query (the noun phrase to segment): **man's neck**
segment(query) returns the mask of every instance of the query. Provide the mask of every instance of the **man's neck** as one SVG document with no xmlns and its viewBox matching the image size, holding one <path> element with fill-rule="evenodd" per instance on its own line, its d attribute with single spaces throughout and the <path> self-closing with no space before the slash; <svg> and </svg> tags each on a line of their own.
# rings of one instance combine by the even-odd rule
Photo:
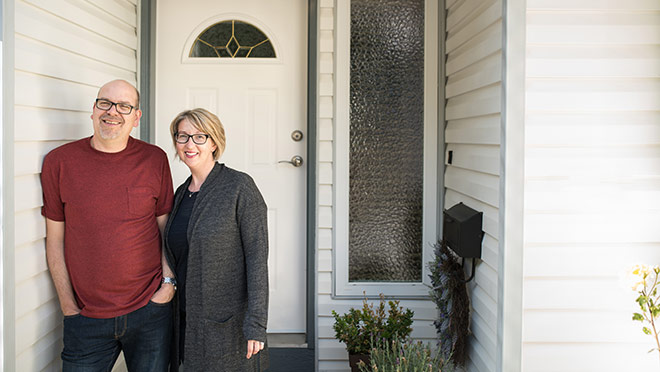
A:
<svg viewBox="0 0 660 372">
<path fill-rule="evenodd" d="M 90 142 L 91 145 L 95 150 L 107 153 L 115 153 L 123 151 L 127 146 L 129 138 L 123 139 L 116 139 L 108 141 L 94 135 L 91 139 Z"/>
</svg>

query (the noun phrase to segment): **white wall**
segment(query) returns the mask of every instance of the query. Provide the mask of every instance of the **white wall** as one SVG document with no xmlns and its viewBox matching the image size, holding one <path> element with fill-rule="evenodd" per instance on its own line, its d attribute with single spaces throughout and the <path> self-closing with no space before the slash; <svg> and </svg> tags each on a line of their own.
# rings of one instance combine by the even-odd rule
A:
<svg viewBox="0 0 660 372">
<path fill-rule="evenodd" d="M 336 3 L 332 0 L 319 0 L 319 55 L 318 132 L 318 198 L 317 213 L 318 217 L 317 236 L 317 333 L 317 347 L 318 371 L 350 371 L 345 345 L 336 340 L 334 336 L 332 310 L 341 314 L 347 312 L 352 307 L 362 307 L 362 299 L 332 299 L 333 271 L 333 260 L 336 243 L 333 239 L 334 234 L 333 215 L 335 208 L 335 195 L 334 174 L 337 170 L 333 160 L 336 149 L 336 113 L 338 109 L 336 99 L 336 67 L 337 62 L 336 37 Z M 435 329 L 432 323 L 437 315 L 434 302 L 422 300 L 404 300 L 399 304 L 415 311 L 413 338 L 430 341 L 435 340 Z"/>
<path fill-rule="evenodd" d="M 100 86 L 111 79 L 121 78 L 135 83 L 137 71 L 137 0 L 112 1 L 52 0 L 26 0 L 15 2 L 14 24 L 15 60 L 15 101 L 14 112 L 14 182 L 15 228 L 14 235 L 15 247 L 4 247 L 15 250 L 15 279 L 15 299 L 6 298 L 3 306 L 13 306 L 15 310 L 15 371 L 48 371 L 60 369 L 61 335 L 61 314 L 56 294 L 52 285 L 45 260 L 45 222 L 40 213 L 42 203 L 39 177 L 43 156 L 58 145 L 92 134 L 90 115 L 94 98 Z"/>
<path fill-rule="evenodd" d="M 469 359 L 467 366 L 469 371 L 494 372 L 497 358 L 498 268 L 499 234 L 500 132 L 502 101 L 501 97 L 502 63 L 502 2 L 498 0 L 481 1 L 471 0 L 446 0 L 445 5 L 446 21 L 446 65 L 445 108 L 446 128 L 445 132 L 446 152 L 452 151 L 452 163 L 448 164 L 446 154 L 445 187 L 445 209 L 461 202 L 483 213 L 483 228 L 485 235 L 482 245 L 482 260 L 477 264 L 475 278 L 469 285 L 472 309 L 471 320 L 471 335 L 468 350 Z"/>
<path fill-rule="evenodd" d="M 640 322 L 632 322 L 633 292 L 619 283 L 619 275 L 627 264 L 635 262 L 656 264 L 660 262 L 660 69 L 660 2 L 643 0 L 613 1 L 578 0 L 527 0 L 527 80 L 525 140 L 525 169 L 523 321 L 523 370 L 527 372 L 556 371 L 649 371 L 658 369 L 658 355 L 646 353 L 654 346 L 651 336 L 642 335 Z"/>
</svg>

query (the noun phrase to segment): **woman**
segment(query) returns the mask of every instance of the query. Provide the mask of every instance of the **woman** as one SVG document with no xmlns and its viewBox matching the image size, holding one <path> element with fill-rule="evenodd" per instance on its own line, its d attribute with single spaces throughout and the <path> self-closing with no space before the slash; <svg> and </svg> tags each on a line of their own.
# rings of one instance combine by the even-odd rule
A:
<svg viewBox="0 0 660 372">
<path fill-rule="evenodd" d="M 261 371 L 267 368 L 268 356 L 265 348 L 268 299 L 267 258 L 268 254 L 266 208 L 265 202 L 251 177 L 217 162 L 226 147 L 224 129 L 217 116 L 201 108 L 181 112 L 172 122 L 170 128 L 177 155 L 190 169 L 192 175 L 176 190 L 174 207 L 165 229 L 164 238 L 166 253 L 170 266 L 175 268 L 178 288 L 175 304 L 179 309 L 175 318 L 174 347 L 171 370 L 176 371 L 183 360 L 186 372 L 207 371 Z"/>
</svg>

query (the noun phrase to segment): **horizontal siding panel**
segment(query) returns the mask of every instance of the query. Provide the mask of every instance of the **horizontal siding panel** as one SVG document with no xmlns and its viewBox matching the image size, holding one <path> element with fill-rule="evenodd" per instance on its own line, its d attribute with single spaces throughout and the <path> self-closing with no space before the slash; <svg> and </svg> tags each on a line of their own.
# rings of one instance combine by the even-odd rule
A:
<svg viewBox="0 0 660 372">
<path fill-rule="evenodd" d="M 445 96 L 449 98 L 457 96 L 501 81 L 502 72 L 501 63 L 502 57 L 501 53 L 496 53 L 448 77 L 445 92 Z"/>
<path fill-rule="evenodd" d="M 72 24 L 65 20 L 43 12 L 19 1 L 16 5 L 16 16 L 15 29 L 17 33 L 72 52 L 133 72 L 137 69 L 135 48 L 128 48 L 104 37 Z"/>
<path fill-rule="evenodd" d="M 319 76 L 322 76 L 324 74 L 332 74 L 334 70 L 334 64 L 333 55 L 334 54 L 330 53 L 325 52 L 327 53 L 319 53 Z"/>
<path fill-rule="evenodd" d="M 523 342 L 558 343 L 610 343 L 633 342 L 643 342 L 650 337 L 642 333 L 640 324 L 631 320 L 634 302 L 631 296 L 630 311 L 545 311 L 525 310 L 525 320 L 523 326 Z M 640 350 L 641 353 L 648 350 Z"/>
<path fill-rule="evenodd" d="M 622 274 L 625 268 L 637 263 L 650 262 L 657 262 L 660 242 L 652 244 L 636 244 L 627 242 L 622 244 L 607 244 L 591 243 L 580 245 L 573 243 L 562 245 L 554 245 L 526 246 L 524 260 L 524 276 L 528 278 L 581 277 L 603 277 L 614 278 Z M 598 257 L 598 265 L 592 264 L 595 257 Z"/>
<path fill-rule="evenodd" d="M 14 211 L 20 211 L 27 210 L 41 207 L 43 205 L 40 179 L 39 175 L 28 175 L 20 177 L 16 177 L 14 185 L 15 196 L 14 201 Z"/>
<path fill-rule="evenodd" d="M 579 45 L 535 45 L 527 47 L 527 56 L 526 73 L 528 77 L 578 77 L 582 78 L 591 77 L 628 77 L 633 78 L 646 77 L 655 78 L 660 76 L 660 66 L 657 61 L 660 57 L 660 45 L 618 45 L 605 48 L 601 46 Z"/>
<path fill-rule="evenodd" d="M 447 72 L 447 77 L 493 54 L 500 52 L 502 41 L 502 23 L 499 21 L 490 26 L 475 37 L 459 47 L 454 51 L 448 55 L 445 67 Z"/>
<path fill-rule="evenodd" d="M 321 206 L 332 206 L 334 194 L 333 193 L 333 187 L 330 185 L 319 185 L 318 190 L 318 205 Z"/>
<path fill-rule="evenodd" d="M 491 115 L 476 117 L 453 120 L 448 121 L 445 131 L 445 140 L 447 143 L 480 144 L 499 145 L 501 136 L 500 133 L 501 118 L 498 112 Z"/>
<path fill-rule="evenodd" d="M 497 329 L 497 301 L 486 294 L 483 289 L 478 286 L 471 285 L 471 290 L 470 299 L 472 308 L 475 313 L 478 314 L 491 329 Z"/>
<path fill-rule="evenodd" d="M 660 14 L 649 12 L 620 12 L 614 13 L 593 11 L 587 12 L 566 12 L 561 15 L 555 12 L 536 12 L 532 11 L 527 13 L 527 44 L 564 44 L 568 45 L 587 44 L 612 45 L 629 44 L 635 45 L 644 44 L 660 44 Z"/>
<path fill-rule="evenodd" d="M 616 310 L 629 310 L 633 292 L 630 288 L 621 286 L 621 279 L 615 276 L 616 271 L 611 278 L 600 278 L 596 279 L 584 278 L 532 279 L 526 278 L 523 284 L 523 291 L 525 295 L 523 299 L 523 305 L 525 309 L 534 310 L 591 310 L 595 311 Z M 588 265 L 590 261 L 582 261 L 583 265 Z M 599 255 L 599 261 L 606 259 Z"/>
<path fill-rule="evenodd" d="M 343 314 L 348 312 L 350 308 L 354 308 L 358 309 L 362 307 L 362 300 L 358 299 L 354 300 L 332 300 L 330 296 L 318 294 L 318 303 L 317 314 L 320 316 L 330 317 L 333 309 L 339 314 Z M 420 300 L 401 300 L 399 305 L 405 308 L 409 308 L 415 312 L 414 319 L 417 320 L 435 320 L 437 316 L 437 311 L 433 302 L 429 300 L 428 301 Z M 369 300 L 369 303 L 373 303 L 377 304 L 379 300 Z"/>
<path fill-rule="evenodd" d="M 29 243 L 46 238 L 45 237 L 45 220 L 41 214 L 41 209 L 39 208 L 28 210 L 15 213 L 15 242 L 16 246 L 20 246 Z"/>
<path fill-rule="evenodd" d="M 496 372 L 496 361 L 489 357 L 488 353 L 485 348 L 481 345 L 479 340 L 472 336 L 469 336 L 468 351 L 469 358 L 476 370 L 480 372 Z"/>
<path fill-rule="evenodd" d="M 27 73 L 17 72 L 15 78 L 15 83 L 17 88 L 15 94 L 15 101 L 16 105 L 32 106 L 46 108 L 64 109 L 74 111 L 79 111 L 90 112 L 95 98 L 97 96 L 98 88 L 89 86 Z M 89 123 L 91 127 L 91 119 Z"/>
<path fill-rule="evenodd" d="M 550 144 L 554 146 L 603 146 L 648 145 L 660 145 L 660 111 L 629 111 L 607 112 L 600 112 L 570 113 L 532 112 L 528 113 L 525 131 L 525 141 L 528 146 L 542 146 Z"/>
<path fill-rule="evenodd" d="M 331 250 L 317 250 L 317 271 L 319 274 L 324 273 L 331 273 L 333 268 L 333 258 Z"/>
<path fill-rule="evenodd" d="M 527 0 L 527 8 L 531 10 L 564 10 L 568 9 L 577 10 L 588 10 L 592 11 L 596 10 L 611 11 L 616 10 L 655 11 L 660 10 L 660 3 L 656 0 L 628 0 L 624 1 L 618 0 Z"/>
<path fill-rule="evenodd" d="M 345 360 L 348 365 L 348 353 L 344 344 L 333 338 L 331 339 L 319 339 L 318 342 L 319 349 L 318 352 L 318 358 L 321 360 Z"/>
<path fill-rule="evenodd" d="M 541 110 L 546 111 L 635 111 L 660 111 L 660 79 L 625 79 L 613 78 L 611 79 L 582 79 L 578 80 L 572 79 L 531 79 L 527 81 L 528 91 L 526 98 L 527 111 Z"/>
<path fill-rule="evenodd" d="M 472 313 L 470 319 L 470 330 L 476 339 L 478 339 L 481 345 L 487 353 L 490 359 L 496 360 L 497 354 L 497 341 L 496 324 L 487 324 L 478 314 Z"/>
<path fill-rule="evenodd" d="M 525 216 L 524 222 L 526 243 L 631 243 L 652 243 L 660 241 L 660 231 L 657 227 L 657 221 L 660 221 L 660 212 L 641 212 L 629 215 L 622 221 L 622 215 L 615 210 L 608 213 L 588 213 L 556 215 L 536 214 L 529 214 Z"/>
<path fill-rule="evenodd" d="M 446 148 L 447 154 L 452 151 L 452 161 L 451 165 L 460 168 L 493 175 L 499 175 L 500 150 L 499 146 L 468 145 L 460 144 L 448 144 Z M 444 160 L 448 161 L 449 155 L 447 155 Z"/>
<path fill-rule="evenodd" d="M 319 166 L 319 181 L 318 179 L 319 184 L 321 184 L 332 185 L 333 181 L 333 164 L 329 162 L 320 162 L 318 166 Z"/>
<path fill-rule="evenodd" d="M 499 177 L 482 173 L 466 170 L 451 166 L 447 166 L 445 176 L 445 187 L 454 190 L 460 190 L 460 192 L 490 205 L 494 207 L 498 207 L 499 197 Z"/>
<path fill-rule="evenodd" d="M 133 26 L 137 25 L 137 0 L 120 1 L 114 0 L 85 0 L 95 5 L 99 8 L 105 10 L 107 14 L 106 17 L 115 17 Z"/>
<path fill-rule="evenodd" d="M 331 272 L 319 272 L 317 275 L 317 294 L 330 295 L 332 294 L 332 277 Z"/>
<path fill-rule="evenodd" d="M 490 1 L 486 2 L 482 1 L 471 4 L 473 12 L 469 22 L 465 24 L 465 26 L 455 31 L 448 27 L 447 39 L 445 47 L 447 52 L 450 53 L 463 44 L 474 37 L 479 33 L 486 29 L 502 17 L 502 7 L 500 1 Z M 493 3 L 482 11 L 478 8 L 484 8 L 484 3 Z M 476 12 L 474 12 L 475 8 L 480 10 L 479 14 L 475 16 Z M 449 15 L 449 19 L 454 19 L 452 11 Z M 462 5 L 461 10 L 465 7 Z M 466 2 L 465 5 L 470 2 Z"/>
<path fill-rule="evenodd" d="M 501 95 L 501 86 L 498 84 L 476 90 L 448 100 L 445 109 L 446 120 L 450 120 L 461 119 L 492 114 L 500 113 Z"/>
<path fill-rule="evenodd" d="M 111 80 L 122 79 L 135 83 L 136 76 L 135 72 L 119 68 L 97 60 L 91 59 L 86 56 L 69 52 L 60 48 L 45 44 L 17 34 L 15 45 L 15 69 L 54 78 L 76 82 L 99 87 Z"/>
<path fill-rule="evenodd" d="M 41 172 L 42 165 L 44 156 L 53 149 L 65 143 L 64 141 L 53 141 L 49 142 L 16 142 L 14 146 L 14 152 L 15 156 L 14 163 L 15 176 L 20 176 L 32 174 L 37 174 Z"/>
<path fill-rule="evenodd" d="M 635 176 L 657 175 L 660 168 L 660 146 L 650 146 L 648 147 L 580 148 L 562 148 L 560 152 L 555 148 L 528 148 L 526 152 L 525 173 L 528 178 L 546 177 L 550 178 L 559 177 L 597 177 L 609 179 L 629 180 Z"/>
<path fill-rule="evenodd" d="M 318 144 L 318 161 L 328 162 L 332 162 L 333 160 L 333 142 L 329 141 L 319 141 Z"/>
<path fill-rule="evenodd" d="M 44 372 L 51 371 L 61 371 L 61 363 L 60 355 L 63 347 L 62 338 L 62 329 L 59 327 L 38 340 L 35 344 L 18 354 L 16 358 L 16 371 L 40 371 Z"/>
<path fill-rule="evenodd" d="M 319 141 L 332 141 L 333 139 L 333 124 L 331 119 L 320 119 L 318 122 L 319 129 L 318 130 Z"/>
<path fill-rule="evenodd" d="M 482 229 L 489 235 L 496 240 L 499 233 L 498 227 L 499 215 L 499 210 L 495 207 L 484 203 L 476 199 L 449 189 L 445 193 L 445 209 L 448 209 L 461 202 L 474 209 L 483 212 L 483 225 Z M 490 264 L 495 268 L 497 265 Z"/>
<path fill-rule="evenodd" d="M 318 234 L 317 238 L 318 240 L 318 248 L 319 250 L 324 249 L 331 249 L 332 247 L 333 238 L 332 229 L 326 228 L 320 228 L 317 230 Z"/>
<path fill-rule="evenodd" d="M 91 31 L 116 42 L 120 43 L 129 48 L 137 49 L 136 17 L 134 12 L 128 19 L 123 22 L 114 17 L 108 17 L 108 14 L 101 8 L 96 7 L 85 1 L 79 0 L 22 0 L 27 3 L 66 20 L 78 26 Z"/>
<path fill-rule="evenodd" d="M 44 271 L 31 278 L 16 285 L 16 293 L 20 293 L 20 301 L 17 301 L 15 308 L 17 319 L 29 313 L 48 302 L 56 297 L 55 289 L 48 271 Z"/>
<path fill-rule="evenodd" d="M 15 282 L 19 284 L 42 273 L 46 272 L 49 275 L 46 259 L 45 248 L 45 240 L 38 240 L 16 248 L 15 252 L 16 272 Z M 45 296 L 42 300 L 47 300 Z"/>
<path fill-rule="evenodd" d="M 320 227 L 327 228 L 331 228 L 333 225 L 333 211 L 332 207 L 319 207 L 318 210 L 318 226 Z"/>
<path fill-rule="evenodd" d="M 498 277 L 496 269 L 481 261 L 477 263 L 476 268 L 475 278 L 474 279 L 476 283 L 480 287 L 493 299 L 498 299 Z M 466 260 L 465 266 L 470 265 L 470 269 L 466 269 L 471 271 L 471 263 L 468 264 L 469 261 Z"/>
<path fill-rule="evenodd" d="M 58 301 L 49 301 L 37 309 L 20 318 L 17 318 L 16 325 L 16 350 L 24 350 L 28 348 L 41 338 L 46 336 L 62 325 L 62 315 Z"/>
<path fill-rule="evenodd" d="M 633 344 L 623 343 L 601 344 L 563 343 L 552 344 L 548 343 L 536 344 L 524 344 L 523 349 L 523 371 L 528 372 L 612 372 L 635 371 L 656 371 L 658 367 L 658 354 L 645 352 L 653 347 L 650 336 L 648 342 Z"/>
<path fill-rule="evenodd" d="M 446 4 L 447 13 L 446 26 L 448 32 L 455 32 L 459 29 L 472 22 L 483 10 L 489 6 L 491 1 L 475 0 L 459 0 L 457 1 L 447 1 Z"/>
<path fill-rule="evenodd" d="M 77 111 L 69 111 L 22 106 L 15 107 L 15 141 L 71 141 L 90 136 L 93 134 L 93 126 L 90 118 L 93 101 L 89 96 L 89 111 L 85 112 Z"/>
<path fill-rule="evenodd" d="M 578 183 L 571 189 L 567 182 L 542 180 L 542 179 L 531 181 L 529 189 L 526 193 L 525 199 L 529 201 L 526 205 L 526 210 L 530 212 L 562 212 L 571 213 L 575 211 L 609 212 L 615 210 L 624 215 L 635 213 L 640 210 L 651 211 L 660 211 L 660 188 L 652 190 L 644 189 L 644 183 L 653 184 L 659 184 L 660 180 L 649 180 L 636 185 L 637 190 L 624 190 L 619 179 L 615 179 L 608 183 L 603 181 L 599 178 L 595 177 L 583 183 Z M 552 191 L 553 186 L 557 191 Z"/>
</svg>

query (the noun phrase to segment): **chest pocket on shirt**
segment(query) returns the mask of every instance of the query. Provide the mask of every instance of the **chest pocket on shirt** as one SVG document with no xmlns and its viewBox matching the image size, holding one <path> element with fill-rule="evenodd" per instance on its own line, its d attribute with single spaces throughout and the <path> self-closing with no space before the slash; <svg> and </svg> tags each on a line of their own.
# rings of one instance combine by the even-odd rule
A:
<svg viewBox="0 0 660 372">
<path fill-rule="evenodd" d="M 140 216 L 153 215 L 155 212 L 155 208 L 156 200 L 150 188 L 148 187 L 127 187 L 129 213 L 136 216 Z"/>
</svg>

